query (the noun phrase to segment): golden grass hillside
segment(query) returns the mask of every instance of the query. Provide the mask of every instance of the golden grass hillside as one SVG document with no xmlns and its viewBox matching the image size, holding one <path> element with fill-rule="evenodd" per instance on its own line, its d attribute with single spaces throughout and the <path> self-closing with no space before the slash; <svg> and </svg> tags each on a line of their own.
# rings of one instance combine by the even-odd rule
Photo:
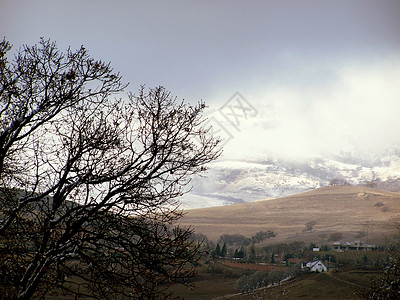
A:
<svg viewBox="0 0 400 300">
<path fill-rule="evenodd" d="M 400 193 L 395 193 L 369 188 L 354 186 L 329 186 L 300 194 L 281 198 L 227 206 L 188 210 L 180 222 L 182 226 L 193 226 L 196 232 L 205 234 L 209 239 L 217 241 L 222 234 L 231 234 L 238 233 L 250 237 L 260 230 L 264 231 L 271 230 L 277 233 L 276 237 L 267 241 L 267 243 L 286 242 L 297 240 L 327 243 L 327 237 L 333 233 L 342 233 L 344 240 L 357 240 L 361 231 L 367 234 L 362 240 L 371 242 L 380 243 L 387 237 L 396 232 L 395 227 L 396 222 L 400 222 Z M 305 224 L 310 221 L 317 222 L 312 231 L 304 232 Z"/>
</svg>

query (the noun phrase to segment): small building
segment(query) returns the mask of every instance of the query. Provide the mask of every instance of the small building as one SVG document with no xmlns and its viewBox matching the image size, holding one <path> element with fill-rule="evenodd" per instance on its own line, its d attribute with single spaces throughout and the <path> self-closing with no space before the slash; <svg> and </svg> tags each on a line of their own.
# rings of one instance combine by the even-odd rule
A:
<svg viewBox="0 0 400 300">
<path fill-rule="evenodd" d="M 327 268 L 321 261 L 317 260 L 319 261 L 307 262 L 307 263 L 302 265 L 302 270 L 306 270 L 312 272 L 326 272 L 327 270 Z"/>
<path fill-rule="evenodd" d="M 355 250 L 359 250 L 370 251 L 376 248 L 376 245 L 370 244 L 366 244 L 360 241 L 349 242 L 345 242 L 335 241 L 332 245 L 334 250 L 336 251 Z"/>
</svg>

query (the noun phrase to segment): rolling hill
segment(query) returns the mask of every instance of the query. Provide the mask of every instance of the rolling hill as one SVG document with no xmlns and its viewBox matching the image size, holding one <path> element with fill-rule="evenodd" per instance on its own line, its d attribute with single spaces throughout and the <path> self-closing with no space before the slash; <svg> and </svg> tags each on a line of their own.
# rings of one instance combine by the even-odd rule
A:
<svg viewBox="0 0 400 300">
<path fill-rule="evenodd" d="M 193 187 L 190 193 L 186 194 L 180 199 L 181 207 L 185 209 L 189 209 L 245 203 L 267 198 L 279 198 L 297 194 L 330 185 L 331 181 L 337 179 L 354 186 L 368 186 L 392 192 L 400 192 L 400 150 L 390 150 L 378 158 L 367 157 L 359 153 L 328 155 L 324 158 L 320 157 L 301 160 L 288 160 L 275 158 L 236 160 L 219 159 L 209 165 L 206 177 L 194 177 L 192 181 Z"/>
<path fill-rule="evenodd" d="M 307 242 L 312 241 L 318 243 L 328 243 L 328 236 L 333 233 L 342 233 L 342 240 L 362 240 L 377 243 L 384 242 L 384 238 L 396 232 L 395 223 L 400 221 L 400 193 L 389 192 L 381 190 L 357 186 L 331 186 L 320 188 L 307 192 L 286 197 L 225 206 L 195 209 L 186 211 L 186 215 L 180 220 L 181 226 L 193 226 L 196 232 L 205 234 L 211 240 L 217 241 L 222 234 L 231 234 L 238 233 L 249 237 L 261 230 L 264 231 L 271 230 L 277 233 L 276 237 L 267 241 L 267 243 L 287 242 L 298 240 Z M 316 223 L 312 231 L 304 231 L 306 222 L 315 221 Z"/>
</svg>

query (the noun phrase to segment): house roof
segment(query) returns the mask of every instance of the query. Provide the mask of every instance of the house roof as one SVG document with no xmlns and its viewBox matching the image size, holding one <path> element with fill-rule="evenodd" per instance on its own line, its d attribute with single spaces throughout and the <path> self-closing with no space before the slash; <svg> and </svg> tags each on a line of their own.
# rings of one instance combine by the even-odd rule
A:
<svg viewBox="0 0 400 300">
<path fill-rule="evenodd" d="M 326 268 L 326 267 L 319 259 L 318 261 L 308 262 L 306 266 L 310 268 L 310 269 L 312 268 L 319 263 Z"/>
</svg>

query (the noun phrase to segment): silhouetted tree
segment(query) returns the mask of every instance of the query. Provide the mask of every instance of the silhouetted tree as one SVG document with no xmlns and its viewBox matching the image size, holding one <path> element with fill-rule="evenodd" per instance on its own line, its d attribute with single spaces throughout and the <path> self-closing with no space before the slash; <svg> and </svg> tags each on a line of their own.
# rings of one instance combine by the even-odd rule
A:
<svg viewBox="0 0 400 300">
<path fill-rule="evenodd" d="M 202 126 L 204 104 L 191 105 L 177 101 L 162 87 L 147 90 L 142 87 L 137 95 L 131 94 L 124 100 L 112 97 L 125 88 L 118 73 L 114 72 L 109 64 L 90 58 L 84 46 L 76 51 L 59 52 L 55 43 L 42 39 L 37 46 L 24 46 L 10 62 L 7 55 L 12 46 L 4 39 L 0 44 L 0 252 L 0 284 L 2 295 L 8 298 L 28 299 L 35 297 L 41 298 L 50 292 L 61 290 L 77 294 L 78 290 L 89 296 L 104 299 L 126 298 L 153 299 L 168 297 L 167 285 L 174 282 L 185 282 L 192 271 L 190 263 L 196 259 L 197 244 L 187 241 L 193 230 L 179 228 L 175 224 L 182 214 L 176 207 L 176 199 L 189 189 L 190 176 L 205 171 L 205 164 L 219 156 L 217 144 Z"/>
</svg>

